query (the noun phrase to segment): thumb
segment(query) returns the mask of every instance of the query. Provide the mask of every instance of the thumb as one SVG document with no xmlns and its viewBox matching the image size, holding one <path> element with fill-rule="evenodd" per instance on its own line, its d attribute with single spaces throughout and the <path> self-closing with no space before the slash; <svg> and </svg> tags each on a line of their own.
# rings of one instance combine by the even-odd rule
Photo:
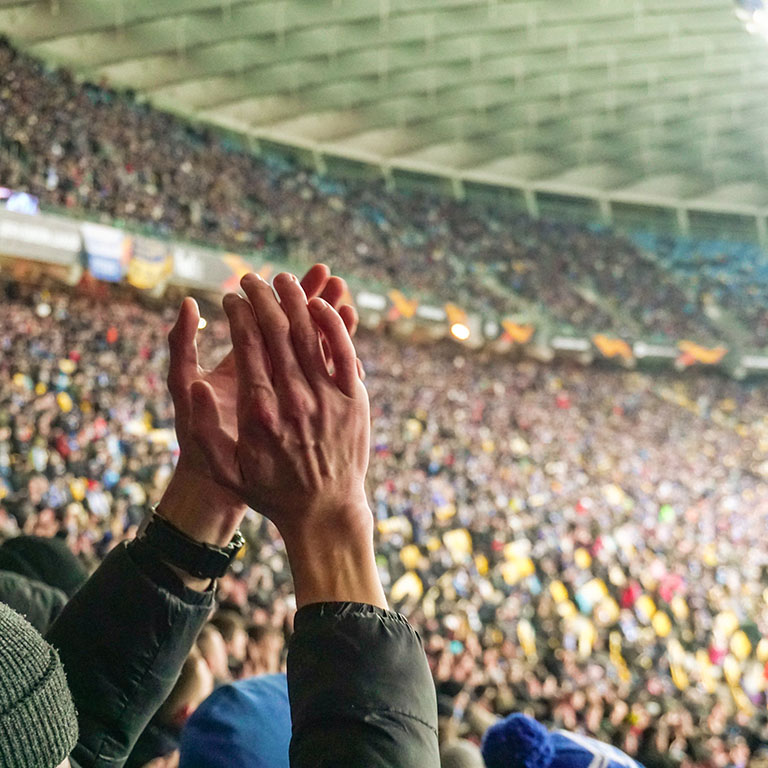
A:
<svg viewBox="0 0 768 768">
<path fill-rule="evenodd" d="M 224 429 L 216 400 L 212 388 L 207 382 L 195 381 L 191 387 L 192 406 L 190 423 L 192 436 L 203 454 L 210 471 L 216 481 L 239 494 L 241 490 L 241 480 L 237 456 L 237 443 Z"/>
<path fill-rule="evenodd" d="M 168 335 L 169 359 L 169 364 L 167 380 L 168 387 L 177 409 L 187 410 L 189 406 L 189 388 L 191 381 L 198 370 L 198 357 L 196 341 L 197 330 L 200 318 L 199 309 L 194 299 L 186 297 L 181 305 L 176 322 Z M 182 413 L 181 417 L 186 418 L 186 414 Z"/>
</svg>

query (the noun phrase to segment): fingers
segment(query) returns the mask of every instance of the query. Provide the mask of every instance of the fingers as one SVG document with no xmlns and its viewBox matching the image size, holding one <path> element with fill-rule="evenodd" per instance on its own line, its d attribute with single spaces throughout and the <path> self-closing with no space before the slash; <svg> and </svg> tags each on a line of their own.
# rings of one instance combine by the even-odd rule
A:
<svg viewBox="0 0 768 768">
<path fill-rule="evenodd" d="M 252 306 L 270 362 L 273 381 L 282 388 L 296 385 L 305 379 L 303 371 L 299 365 L 290 335 L 290 321 L 276 299 L 271 287 L 257 275 L 250 273 L 242 278 L 241 284 Z"/>
<path fill-rule="evenodd" d="M 349 333 L 350 337 L 354 337 L 359 323 L 358 313 L 354 307 L 350 305 L 343 305 L 337 309 Z"/>
<path fill-rule="evenodd" d="M 269 364 L 269 359 L 263 337 L 255 318 L 251 304 L 236 294 L 228 294 L 223 301 L 223 306 L 229 320 L 235 365 L 240 384 L 239 391 L 246 394 L 256 387 L 272 391 Z"/>
<path fill-rule="evenodd" d="M 240 494 L 242 484 L 237 460 L 236 441 L 223 428 L 213 390 L 210 385 L 202 381 L 195 381 L 191 387 L 192 413 L 191 424 L 193 437 L 203 454 L 213 477 L 218 483 Z"/>
<path fill-rule="evenodd" d="M 352 342 L 341 316 L 323 299 L 316 298 L 311 300 L 308 306 L 312 317 L 324 335 L 329 349 L 334 368 L 334 379 L 339 389 L 347 396 L 354 397 L 358 390 L 359 378 L 356 353 Z"/>
<path fill-rule="evenodd" d="M 301 286 L 308 298 L 312 298 L 320 294 L 326 286 L 330 273 L 329 268 L 323 264 L 316 264 L 307 271 L 301 281 Z"/>
<path fill-rule="evenodd" d="M 347 292 L 347 284 L 343 279 L 337 276 L 333 276 L 328 278 L 320 297 L 330 304 L 334 309 L 338 309 L 339 304 Z"/>
<path fill-rule="evenodd" d="M 182 302 L 176 322 L 168 335 L 169 353 L 169 362 L 168 385 L 174 400 L 184 401 L 176 404 L 188 406 L 188 389 L 191 383 L 192 376 L 198 372 L 198 358 L 196 338 L 200 316 L 198 305 L 194 299 L 188 297 Z"/>
<path fill-rule="evenodd" d="M 328 382 L 329 377 L 322 351 L 317 327 L 309 313 L 305 294 L 295 277 L 286 273 L 281 273 L 274 279 L 274 284 L 281 301 L 281 306 L 289 321 L 291 338 L 296 356 L 307 380 L 311 383 Z"/>
</svg>

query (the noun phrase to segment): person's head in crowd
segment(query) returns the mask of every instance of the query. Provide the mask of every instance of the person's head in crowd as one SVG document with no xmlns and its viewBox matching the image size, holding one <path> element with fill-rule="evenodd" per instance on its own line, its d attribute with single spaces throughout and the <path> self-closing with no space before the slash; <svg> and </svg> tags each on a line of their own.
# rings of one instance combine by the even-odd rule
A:
<svg viewBox="0 0 768 768">
<path fill-rule="evenodd" d="M 49 538 L 34 536 L 20 536 L 6 540 L 0 547 L 0 570 L 15 572 L 63 591 L 70 598 L 88 578 L 88 572 L 67 546 L 65 541 L 57 537 Z"/>
<path fill-rule="evenodd" d="M 562 731 L 549 732 L 546 727 L 531 717 L 520 714 L 512 714 L 490 727 L 483 738 L 482 754 L 487 768 L 587 768 L 598 765 L 608 768 L 643 768 L 637 762 L 613 746 L 579 735 Z"/>
<path fill-rule="evenodd" d="M 286 678 L 283 674 L 247 678 L 221 686 L 204 702 L 190 718 L 182 734 L 179 768 L 229 768 L 233 766 L 247 766 L 251 768 L 289 768 L 289 748 L 291 736 L 291 721 Z"/>
<path fill-rule="evenodd" d="M 247 646 L 247 671 L 249 675 L 258 675 L 275 674 L 280 671 L 281 657 L 284 646 L 284 637 L 282 632 L 276 628 L 266 624 L 253 624 L 247 630 L 248 639 Z"/>
<path fill-rule="evenodd" d="M 483 758 L 480 750 L 475 744 L 463 739 L 456 739 L 445 743 L 441 747 L 440 752 L 441 768 L 484 768 Z"/>
<path fill-rule="evenodd" d="M 180 730 L 203 701 L 213 692 L 215 685 L 214 677 L 201 653 L 197 648 L 193 648 L 182 667 L 180 675 L 173 689 L 157 714 L 157 720 L 163 725 Z"/>
<path fill-rule="evenodd" d="M 209 622 L 202 629 L 197 639 L 196 644 L 204 660 L 214 677 L 216 683 L 223 683 L 232 679 L 228 663 L 227 647 L 223 637 L 215 625 Z"/>
<path fill-rule="evenodd" d="M 26 618 L 38 631 L 44 634 L 66 604 L 68 599 L 66 594 L 60 590 L 38 581 L 14 572 L 0 569 L 0 603 L 4 603 Z"/>
<path fill-rule="evenodd" d="M 0 603 L 0 764 L 5 768 L 56 768 L 69 765 L 69 755 L 77 742 L 78 734 L 77 715 L 58 654 L 26 620 L 10 608 Z"/>
<path fill-rule="evenodd" d="M 225 609 L 217 611 L 210 621 L 219 631 L 225 642 L 229 669 L 234 677 L 238 677 L 241 673 L 247 654 L 248 638 L 245 621 L 240 614 L 232 610 Z"/>
</svg>

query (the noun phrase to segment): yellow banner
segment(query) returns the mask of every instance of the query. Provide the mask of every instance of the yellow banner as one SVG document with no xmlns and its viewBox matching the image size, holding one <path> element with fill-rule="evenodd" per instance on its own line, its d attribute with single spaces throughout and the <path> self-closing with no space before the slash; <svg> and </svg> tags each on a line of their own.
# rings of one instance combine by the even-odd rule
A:
<svg viewBox="0 0 768 768">
<path fill-rule="evenodd" d="M 126 276 L 129 283 L 140 290 L 151 290 L 168 278 L 172 270 L 173 265 L 171 252 L 168 244 L 163 242 L 141 237 L 135 237 L 133 252 L 128 264 Z"/>
</svg>

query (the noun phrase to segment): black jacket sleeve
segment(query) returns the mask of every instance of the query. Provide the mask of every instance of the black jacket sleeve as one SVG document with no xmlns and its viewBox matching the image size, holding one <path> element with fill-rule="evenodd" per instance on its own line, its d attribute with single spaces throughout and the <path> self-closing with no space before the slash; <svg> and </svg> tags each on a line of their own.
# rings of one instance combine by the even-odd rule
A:
<svg viewBox="0 0 768 768">
<path fill-rule="evenodd" d="M 80 738 L 72 755 L 73 763 L 83 768 L 118 768 L 123 765 L 140 734 L 173 687 L 182 665 L 202 626 L 210 615 L 214 597 L 213 592 L 199 593 L 188 589 L 174 573 L 159 561 L 141 541 L 118 547 L 109 555 L 84 586 L 74 595 L 48 633 L 48 639 L 59 651 L 79 716 Z"/>
<path fill-rule="evenodd" d="M 288 682 L 293 728 L 289 763 L 294 768 L 440 768 L 435 690 L 419 636 L 401 615 L 367 605 L 351 603 L 323 603 L 304 607 L 297 614 L 288 657 Z"/>
</svg>

